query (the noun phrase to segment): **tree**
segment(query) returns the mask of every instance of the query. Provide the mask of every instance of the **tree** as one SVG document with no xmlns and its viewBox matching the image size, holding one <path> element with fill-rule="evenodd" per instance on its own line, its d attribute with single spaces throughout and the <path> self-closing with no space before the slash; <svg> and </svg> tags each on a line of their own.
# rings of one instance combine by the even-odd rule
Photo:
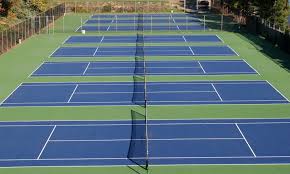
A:
<svg viewBox="0 0 290 174">
<path fill-rule="evenodd" d="M 9 10 L 11 6 L 11 2 L 7 0 L 0 0 L 0 16 L 7 17 L 8 15 Z"/>
</svg>

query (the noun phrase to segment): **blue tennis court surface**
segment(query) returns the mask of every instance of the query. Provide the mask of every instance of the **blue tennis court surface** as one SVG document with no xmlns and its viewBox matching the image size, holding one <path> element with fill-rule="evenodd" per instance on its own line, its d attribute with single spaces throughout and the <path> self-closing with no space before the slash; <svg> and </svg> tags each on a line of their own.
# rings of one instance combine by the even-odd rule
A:
<svg viewBox="0 0 290 174">
<path fill-rule="evenodd" d="M 144 42 L 147 43 L 166 43 L 175 42 L 173 43 L 180 42 L 210 42 L 219 43 L 224 42 L 216 35 L 165 35 L 144 35 Z M 90 43 L 136 43 L 137 36 L 135 35 L 127 36 L 70 36 L 70 37 L 66 39 L 65 44 L 69 44 Z"/>
<path fill-rule="evenodd" d="M 152 13 L 150 14 L 142 14 L 143 17 L 148 18 L 170 18 L 180 18 L 189 17 L 194 18 L 194 16 L 193 14 L 183 13 L 166 13 L 158 14 Z M 129 18 L 138 17 L 138 14 L 99 14 L 91 16 L 91 18 L 122 18 Z"/>
<path fill-rule="evenodd" d="M 154 18 L 150 19 L 148 18 L 144 18 L 141 22 L 145 24 L 146 23 L 147 25 L 152 23 L 156 24 L 155 23 L 161 24 L 161 23 L 165 24 L 172 23 L 185 23 L 189 24 L 189 23 L 193 24 L 195 23 L 199 25 L 201 24 L 201 21 L 199 19 L 189 18 L 184 18 L 178 19 L 168 18 L 158 19 Z M 90 19 L 85 22 L 85 24 L 116 24 L 114 23 L 121 24 L 137 24 L 138 22 L 138 18 L 128 19 L 124 18 L 118 19 L 119 18 L 107 19 L 102 19 L 98 18 L 100 19 Z"/>
<path fill-rule="evenodd" d="M 179 25 L 174 24 L 170 25 L 145 25 L 141 28 L 146 31 L 177 31 L 192 30 L 190 31 L 199 30 L 208 30 L 208 28 L 206 26 L 193 24 L 185 25 Z M 113 24 L 112 25 L 106 26 L 94 26 L 90 25 L 80 26 L 76 31 L 80 32 L 81 30 L 92 31 L 135 31 L 137 30 L 137 26 L 129 25 L 131 26 L 120 26 Z"/>
<path fill-rule="evenodd" d="M 257 72 L 252 68 L 243 60 L 206 60 L 202 61 L 146 61 L 146 74 L 149 75 L 214 75 L 237 74 L 257 74 Z M 31 76 L 131 76 L 138 73 L 134 72 L 135 70 L 135 61 L 101 61 L 99 62 L 46 62 L 41 65 Z M 142 70 L 143 66 L 138 68 L 141 70 L 136 72 L 143 72 Z"/>
<path fill-rule="evenodd" d="M 205 104 L 268 104 L 289 103 L 285 97 L 270 84 L 266 81 L 189 81 L 187 82 L 147 82 L 147 99 L 149 105 L 182 105 Z M 145 85 L 141 83 L 135 84 L 132 82 L 89 82 L 87 83 L 22 83 L 1 105 L 2 107 L 31 106 L 77 106 L 100 105 L 133 105 L 132 100 L 134 88 L 139 85 Z M 144 91 L 135 91 L 136 94 Z"/>
<path fill-rule="evenodd" d="M 220 119 L 216 120 L 148 120 L 149 149 L 149 165 L 156 165 L 208 164 L 277 164 L 290 163 L 290 141 L 289 137 L 290 127 L 290 119 Z M 127 155 L 131 139 L 131 120 L 125 120 L 123 121 L 69 121 L 1 122 L 0 125 L 0 167 L 39 166 L 95 166 L 134 165 L 131 161 L 127 159 Z M 144 151 L 145 147 L 139 146 L 135 152 Z"/>
<path fill-rule="evenodd" d="M 228 46 L 144 46 L 144 56 L 237 56 L 237 53 L 233 49 Z M 104 47 L 98 46 L 100 47 L 60 47 L 50 56 L 53 57 L 109 57 L 118 57 L 127 56 L 125 57 L 135 56 L 136 52 L 136 46 L 116 46 Z"/>
</svg>

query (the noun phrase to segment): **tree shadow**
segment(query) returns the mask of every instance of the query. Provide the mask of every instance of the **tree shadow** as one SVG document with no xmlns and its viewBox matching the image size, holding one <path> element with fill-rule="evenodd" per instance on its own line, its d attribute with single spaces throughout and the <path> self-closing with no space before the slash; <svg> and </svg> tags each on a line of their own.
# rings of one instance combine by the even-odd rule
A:
<svg viewBox="0 0 290 174">
<path fill-rule="evenodd" d="M 246 26 L 239 24 L 238 23 L 234 21 L 234 17 L 230 16 L 223 16 L 222 20 L 221 14 L 215 12 L 215 11 L 207 14 L 192 14 L 196 17 L 202 20 L 203 20 L 205 15 L 206 26 L 210 29 L 213 30 L 221 31 L 221 21 L 223 20 L 223 24 L 222 29 L 224 31 L 236 33 L 241 39 L 246 41 L 246 42 L 250 43 L 261 53 L 273 61 L 281 67 L 289 72 L 290 72 L 290 54 L 276 46 L 271 43 L 271 42 L 260 36 L 255 34 L 251 34 L 246 28 Z"/>
</svg>

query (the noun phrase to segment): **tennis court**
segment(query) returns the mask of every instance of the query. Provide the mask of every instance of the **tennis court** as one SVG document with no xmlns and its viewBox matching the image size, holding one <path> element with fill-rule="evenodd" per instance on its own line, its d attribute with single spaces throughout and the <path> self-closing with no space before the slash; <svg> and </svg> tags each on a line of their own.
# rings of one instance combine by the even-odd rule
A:
<svg viewBox="0 0 290 174">
<path fill-rule="evenodd" d="M 223 42 L 221 38 L 217 35 L 144 35 L 144 42 L 147 43 L 182 43 L 187 42 L 202 43 L 206 42 L 213 43 L 221 43 Z M 64 44 L 71 44 L 90 43 L 136 43 L 137 36 L 135 35 L 129 35 L 127 36 L 71 36 L 65 40 Z"/>
<path fill-rule="evenodd" d="M 189 17 L 194 18 L 194 16 L 193 14 L 185 13 L 149 13 L 147 14 L 145 13 L 141 15 L 145 18 L 170 18 L 182 18 Z M 136 17 L 137 19 L 139 14 L 97 14 L 90 17 L 93 18 L 113 18 L 113 19 L 117 17 L 118 19 L 123 18 L 131 18 Z"/>
<path fill-rule="evenodd" d="M 201 25 L 201 21 L 199 19 L 193 18 L 179 18 L 175 19 L 170 17 L 168 18 L 144 18 L 142 22 L 148 24 L 165 23 L 163 24 L 177 23 L 181 23 Z M 99 19 L 90 19 L 85 22 L 85 24 L 89 25 L 92 24 L 129 24 L 137 24 L 138 22 L 137 18 L 129 19 L 125 18 L 103 19 L 97 18 Z"/>
<path fill-rule="evenodd" d="M 132 102 L 133 95 L 138 95 L 144 93 L 144 84 L 147 88 L 148 105 L 177 105 L 210 104 L 276 104 L 289 103 L 288 99 L 285 97 L 278 91 L 267 81 L 199 81 L 177 82 L 152 82 L 142 83 L 141 81 L 137 83 L 127 82 L 106 82 L 55 83 L 23 83 L 0 105 L 4 107 L 31 106 L 77 106 L 100 105 L 135 105 Z M 142 102 L 143 98 L 141 97 L 137 97 L 137 102 Z"/>
<path fill-rule="evenodd" d="M 168 2 L 169 7 L 166 13 L 152 13 L 164 10 L 165 3 L 141 2 L 134 1 L 126 3 L 122 1 L 114 2 L 108 1 L 86 2 L 79 6 L 79 1 L 71 2 L 67 1 L 64 5 L 44 13 L 44 16 L 34 17 L 12 27 L 6 32 L 2 32 L 3 42 L 16 47 L 0 56 L 0 173 L 15 174 L 63 173 L 68 174 L 102 173 L 123 174 L 173 174 L 177 173 L 228 174 L 252 173 L 257 174 L 288 174 L 290 163 L 290 108 L 289 69 L 284 58 L 284 54 L 261 38 L 246 32 L 247 18 L 234 18 L 226 13 L 225 8 L 222 14 L 215 14 L 218 8 L 213 8 L 207 13 L 194 13 L 190 14 L 179 12 Z M 155 6 L 151 10 L 147 12 L 147 6 Z M 34 37 L 26 39 L 25 33 Z M 101 14 L 108 11 L 113 13 Z"/>
<path fill-rule="evenodd" d="M 227 46 L 144 46 L 144 56 L 236 56 L 238 55 L 231 47 L 226 45 Z M 51 57 L 71 57 L 69 58 L 76 57 L 125 57 L 123 56 L 130 57 L 128 56 L 134 57 L 136 52 L 136 46 L 112 46 L 108 47 L 102 46 L 97 47 L 60 47 L 52 53 Z"/>
<path fill-rule="evenodd" d="M 191 24 L 189 25 L 181 25 L 171 24 L 169 25 L 145 25 L 143 26 L 143 30 L 148 31 L 187 31 L 204 30 L 208 30 L 207 26 Z M 138 26 L 129 25 L 131 26 L 119 26 L 115 24 L 110 24 L 112 25 L 104 26 L 94 26 L 90 25 L 80 26 L 76 31 L 76 32 L 80 32 L 82 30 L 89 31 L 87 32 L 107 31 L 137 31 Z"/>
<path fill-rule="evenodd" d="M 290 140 L 287 135 L 290 130 L 290 119 L 232 119 L 204 120 L 148 120 L 149 164 L 154 165 L 209 164 L 281 164 L 290 162 Z M 144 139 L 131 140 L 132 128 L 131 120 L 113 121 L 55 121 L 13 122 L 0 122 L 0 136 L 1 140 L 0 167 L 33 166 L 97 166 L 134 165 L 127 157 L 128 152 L 133 148 L 141 154 L 146 150 Z M 140 146 L 136 147 L 129 146 L 131 141 L 139 141 Z M 144 124 L 135 125 L 139 130 L 143 130 Z M 141 156 L 135 159 L 139 161 L 147 157 Z M 3 133 L 10 132 L 10 134 Z"/>
<path fill-rule="evenodd" d="M 248 63 L 243 60 L 205 60 L 203 61 L 146 61 L 146 74 L 149 75 L 222 75 L 247 74 L 258 74 Z M 136 62 L 132 61 L 101 61 L 97 62 L 44 62 L 31 76 L 133 76 L 135 72 Z M 143 67 L 139 67 L 139 69 L 143 69 Z"/>
</svg>

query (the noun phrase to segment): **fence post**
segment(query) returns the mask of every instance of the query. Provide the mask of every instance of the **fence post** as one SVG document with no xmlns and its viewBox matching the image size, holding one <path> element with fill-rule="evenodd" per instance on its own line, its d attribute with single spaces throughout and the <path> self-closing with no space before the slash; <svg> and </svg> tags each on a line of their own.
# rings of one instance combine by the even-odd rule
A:
<svg viewBox="0 0 290 174">
<path fill-rule="evenodd" d="M 24 22 L 24 32 L 25 34 L 24 35 L 26 40 L 27 36 L 27 30 L 26 25 L 27 27 L 26 19 Z"/>
<path fill-rule="evenodd" d="M 46 29 L 47 27 L 47 34 L 49 34 L 49 23 L 48 19 L 49 21 L 48 16 L 46 16 L 45 21 L 46 19 L 45 24 Z"/>
<path fill-rule="evenodd" d="M 39 20 L 38 29 L 38 34 L 40 34 L 41 24 L 41 18 L 42 17 L 38 16 Z"/>
<path fill-rule="evenodd" d="M 55 32 L 55 28 L 54 30 L 55 24 L 55 18 L 56 17 L 52 16 L 52 32 L 54 35 Z"/>
<path fill-rule="evenodd" d="M 9 48 L 9 35 L 8 37 L 9 33 L 7 28 L 6 33 L 6 45 L 5 43 L 6 47 L 6 52 Z"/>
<path fill-rule="evenodd" d="M 221 14 L 221 31 L 223 31 L 223 14 Z"/>
<path fill-rule="evenodd" d="M 3 36 L 3 32 L 1 32 L 1 55 L 4 51 L 4 41 L 3 38 L 4 40 Z"/>
</svg>

